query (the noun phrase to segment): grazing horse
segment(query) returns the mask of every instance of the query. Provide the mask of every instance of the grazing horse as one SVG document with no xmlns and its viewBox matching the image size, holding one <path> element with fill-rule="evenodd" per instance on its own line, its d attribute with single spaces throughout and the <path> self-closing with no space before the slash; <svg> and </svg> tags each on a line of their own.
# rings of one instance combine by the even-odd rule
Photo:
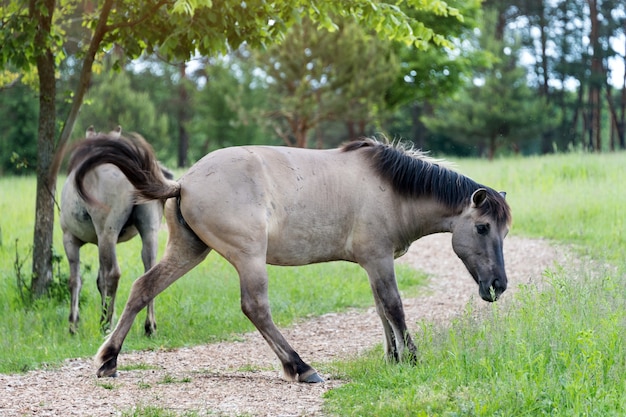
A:
<svg viewBox="0 0 626 417">
<path fill-rule="evenodd" d="M 240 279 L 241 308 L 280 359 L 286 380 L 323 382 L 316 370 L 302 360 L 274 324 L 270 311 L 266 265 L 300 265 L 337 260 L 356 262 L 367 271 L 377 310 L 383 325 L 386 355 L 391 360 L 416 360 L 417 352 L 406 325 L 403 308 L 394 273 L 394 258 L 406 252 L 412 242 L 425 235 L 451 231 L 453 248 L 478 284 L 480 297 L 493 302 L 505 291 L 507 285 L 502 246 L 511 222 L 510 210 L 503 195 L 447 168 L 411 149 L 370 139 L 351 142 L 338 149 L 318 150 L 263 146 L 246 146 L 226 148 L 207 154 L 177 181 L 166 180 L 157 168 L 151 152 L 129 143 L 103 138 L 83 143 L 78 150 L 82 164 L 77 167 L 75 179 L 78 192 L 84 195 L 83 176 L 98 164 L 111 163 L 119 167 L 135 187 L 140 198 L 147 201 L 168 199 L 164 209 L 170 236 L 161 262 L 134 282 L 125 308 L 116 327 L 96 354 L 97 376 L 116 376 L 117 358 L 125 338 L 138 312 L 154 297 L 203 260 L 214 249 L 236 268 Z"/>
<path fill-rule="evenodd" d="M 127 241 L 139 233 L 142 239 L 142 260 L 146 272 L 156 263 L 158 244 L 158 231 L 160 227 L 163 211 L 163 201 L 156 201 L 139 205 L 135 204 L 134 188 L 117 166 L 109 164 L 95 166 L 87 172 L 80 173 L 83 186 L 89 189 L 92 200 L 87 203 L 79 194 L 75 186 L 76 168 L 83 157 L 74 153 L 70 160 L 68 176 L 62 190 L 60 222 L 63 233 L 63 244 L 70 268 L 69 288 L 71 296 L 69 323 L 69 329 L 72 334 L 76 333 L 79 319 L 79 297 L 82 284 L 80 272 L 80 248 L 86 243 L 98 244 L 99 266 L 97 282 L 102 304 L 101 326 L 103 330 L 108 330 L 112 324 L 117 287 L 121 273 L 116 256 L 116 243 Z M 150 336 L 156 329 L 153 301 L 148 303 L 145 331 Z M 128 139 L 121 136 L 121 128 L 106 136 L 121 143 L 130 143 Z M 94 140 L 99 136 L 91 126 L 87 131 L 85 142 Z M 152 152 L 148 145 L 140 137 L 132 140 L 140 141 L 145 152 Z M 170 179 L 174 177 L 168 170 L 160 169 L 161 174 Z"/>
</svg>

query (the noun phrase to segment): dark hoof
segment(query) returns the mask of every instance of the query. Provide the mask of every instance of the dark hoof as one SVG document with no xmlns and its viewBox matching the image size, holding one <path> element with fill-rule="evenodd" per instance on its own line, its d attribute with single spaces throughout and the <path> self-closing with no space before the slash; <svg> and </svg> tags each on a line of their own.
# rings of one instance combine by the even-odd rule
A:
<svg viewBox="0 0 626 417">
<path fill-rule="evenodd" d="M 99 368 L 97 372 L 97 376 L 98 378 L 103 377 L 116 377 L 118 376 L 117 369 L 116 360 L 115 358 L 107 361 Z"/>
<path fill-rule="evenodd" d="M 150 337 L 155 334 L 156 334 L 156 328 L 157 330 L 156 324 L 154 325 L 153 326 L 147 323 L 144 325 L 145 335 L 145 336 Z"/>
<path fill-rule="evenodd" d="M 298 380 L 300 381 L 298 382 L 313 383 L 323 383 L 324 379 L 321 378 L 317 372 L 313 371 L 311 372 L 313 373 L 301 375 Z"/>
<path fill-rule="evenodd" d="M 71 315 L 70 314 L 69 323 L 69 333 L 72 335 L 76 335 L 78 332 L 79 322 L 79 318 L 73 319 Z"/>
</svg>

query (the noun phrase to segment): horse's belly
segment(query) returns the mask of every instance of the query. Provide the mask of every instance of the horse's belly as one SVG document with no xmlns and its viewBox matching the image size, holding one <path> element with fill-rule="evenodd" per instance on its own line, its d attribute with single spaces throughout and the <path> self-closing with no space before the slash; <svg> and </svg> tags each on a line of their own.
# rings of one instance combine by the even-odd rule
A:
<svg viewBox="0 0 626 417">
<path fill-rule="evenodd" d="M 98 241 L 96 232 L 94 228 L 93 229 L 93 224 L 82 224 L 81 227 L 75 227 L 79 225 L 74 225 L 74 227 L 69 230 L 71 234 L 77 238 L 81 241 L 87 243 L 97 244 Z"/>
<path fill-rule="evenodd" d="M 340 232 L 338 223 L 333 231 L 329 228 L 297 229 L 284 228 L 278 232 L 268 234 L 266 262 L 273 265 L 292 266 L 305 265 L 315 263 L 339 260 L 352 260 L 351 246 L 344 233 Z"/>
<path fill-rule="evenodd" d="M 339 256 L 339 252 L 335 252 L 331 253 L 322 251 L 310 251 L 306 252 L 288 251 L 282 251 L 279 253 L 268 251 L 266 261 L 268 264 L 280 266 L 298 266 L 331 261 L 344 260 L 353 260 L 345 256 Z"/>
<path fill-rule="evenodd" d="M 136 236 L 138 232 L 137 228 L 133 225 L 131 226 L 127 226 L 123 228 L 120 232 L 118 239 L 118 243 L 125 242 L 131 239 Z"/>
</svg>

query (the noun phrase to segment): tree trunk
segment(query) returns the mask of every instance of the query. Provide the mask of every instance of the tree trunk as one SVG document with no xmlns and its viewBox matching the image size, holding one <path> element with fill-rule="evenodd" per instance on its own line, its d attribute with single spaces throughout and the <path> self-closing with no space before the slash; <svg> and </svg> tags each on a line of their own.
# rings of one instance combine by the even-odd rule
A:
<svg viewBox="0 0 626 417">
<path fill-rule="evenodd" d="M 297 129 L 294 133 L 296 140 L 296 147 L 302 148 L 306 148 L 308 145 L 307 141 L 308 131 L 307 123 L 303 120 L 300 120 L 297 125 Z"/>
<path fill-rule="evenodd" d="M 37 21 L 39 29 L 35 38 L 35 50 L 41 51 L 36 57 L 36 61 L 39 78 L 39 116 L 37 160 L 37 178 L 35 228 L 33 244 L 33 259 L 31 288 L 35 296 L 39 296 L 47 292 L 48 286 L 52 279 L 52 233 L 54 218 L 54 198 L 56 190 L 56 181 L 49 176 L 49 169 L 52 163 L 52 157 L 54 150 L 56 111 L 55 99 L 56 93 L 55 66 L 54 57 L 49 42 L 48 36 L 51 32 L 53 12 L 54 12 L 55 0 L 45 0 L 41 2 L 31 0 L 29 6 L 29 12 L 32 19 Z M 44 233 L 37 233 L 41 230 L 47 231 Z"/>
<path fill-rule="evenodd" d="M 34 296 L 40 296 L 46 293 L 52 280 L 52 248 L 54 221 L 54 208 L 56 188 L 56 177 L 49 175 L 54 147 L 56 113 L 55 98 L 56 88 L 54 76 L 54 59 L 51 53 L 37 57 L 37 65 L 40 76 L 39 85 L 40 91 L 39 108 L 40 106 L 39 119 L 37 157 L 37 167 L 36 172 L 37 178 L 35 223 L 34 228 L 32 277 L 31 288 Z"/>
<path fill-rule="evenodd" d="M 619 137 L 618 136 L 619 148 L 622 150 L 626 150 L 626 119 L 625 114 L 626 114 L 625 110 L 626 106 L 626 75 L 625 73 L 624 81 L 624 85 L 622 89 L 621 100 L 621 111 L 620 118 L 618 122 L 618 127 Z"/>
<path fill-rule="evenodd" d="M 586 0 L 589 6 L 591 26 L 590 35 L 590 43 L 592 46 L 591 71 L 589 92 L 590 120 L 591 135 L 590 142 L 593 149 L 599 152 L 602 148 L 601 131 L 601 102 L 600 98 L 604 75 L 603 73 L 601 45 L 599 41 L 600 31 L 597 4 L 597 0 Z"/>
<path fill-rule="evenodd" d="M 348 141 L 351 141 L 356 139 L 356 133 L 355 122 L 352 120 L 350 120 L 346 122 L 346 125 L 348 133 Z"/>
<path fill-rule="evenodd" d="M 589 92 L 590 120 L 590 144 L 592 149 L 599 152 L 602 148 L 601 137 L 601 126 L 600 93 L 598 86 L 592 86 Z"/>
<path fill-rule="evenodd" d="M 546 16 L 546 7 L 543 1 L 540 4 L 541 9 L 540 14 L 539 21 L 541 33 L 540 35 L 541 51 L 541 66 L 543 74 L 542 75 L 542 85 L 540 90 L 540 94 L 548 98 L 550 93 L 549 86 L 549 77 L 548 62 L 549 58 L 547 52 L 548 34 L 547 36 L 549 22 Z"/>
<path fill-rule="evenodd" d="M 607 78 L 606 91 L 606 96 L 610 112 L 611 120 L 610 150 L 613 151 L 616 149 L 615 132 L 617 135 L 617 142 L 619 147 L 624 140 L 624 124 L 620 120 L 617 113 L 613 100 L 611 87 Z"/>
<path fill-rule="evenodd" d="M 358 137 L 362 138 L 367 136 L 366 133 L 367 122 L 365 119 L 361 119 L 358 123 L 359 130 Z"/>
<path fill-rule="evenodd" d="M 421 117 L 424 112 L 421 104 L 415 101 L 410 107 L 411 122 L 411 126 L 410 133 L 412 141 L 418 149 L 426 149 L 426 136 L 427 130 L 421 120 Z"/>
<path fill-rule="evenodd" d="M 316 145 L 317 149 L 323 149 L 324 147 L 324 137 L 321 126 L 320 127 L 319 123 L 315 129 Z"/>
<path fill-rule="evenodd" d="M 546 16 L 546 6 L 543 1 L 539 3 L 541 8 L 539 19 L 539 26 L 541 31 L 540 35 L 541 55 L 542 83 L 540 87 L 540 95 L 543 97 L 549 105 L 552 100 L 549 87 L 549 77 L 548 62 L 549 58 L 547 54 L 548 33 L 548 20 Z M 552 151 L 553 139 L 552 132 L 543 132 L 541 136 L 541 153 L 546 154 Z"/>
<path fill-rule="evenodd" d="M 55 0 L 30 0 L 30 16 L 38 22 L 39 29 L 35 39 L 35 49 L 43 52 L 36 57 L 40 87 L 39 113 L 36 205 L 33 247 L 31 290 L 36 297 L 46 294 L 52 281 L 52 248 L 54 227 L 56 183 L 59 168 L 63 159 L 66 147 L 85 95 L 89 87 L 92 73 L 92 65 L 106 31 L 106 23 L 114 0 L 106 0 L 103 5 L 99 21 L 84 59 L 79 84 L 75 92 L 72 106 L 65 122 L 55 150 L 56 122 L 56 94 L 55 63 L 53 54 L 48 42 L 51 31 Z"/>
<path fill-rule="evenodd" d="M 618 143 L 620 149 L 625 150 L 626 148 L 626 90 L 626 71 L 624 74 L 622 87 L 621 91 L 620 108 L 620 114 L 618 119 L 616 120 L 618 128 Z M 623 60 L 626 66 L 626 55 Z M 625 47 L 626 45 L 626 39 L 625 41 Z"/>
<path fill-rule="evenodd" d="M 489 141 L 488 154 L 488 158 L 490 161 L 494 159 L 495 154 L 496 150 L 496 135 L 495 135 L 491 137 Z"/>
<path fill-rule="evenodd" d="M 182 62 L 179 67 L 180 78 L 179 91 L 179 101 L 178 124 L 179 137 L 178 156 L 178 169 L 187 166 L 187 162 L 189 143 L 189 135 L 185 126 L 188 119 L 188 107 L 189 95 L 186 86 L 186 66 L 185 62 Z"/>
</svg>

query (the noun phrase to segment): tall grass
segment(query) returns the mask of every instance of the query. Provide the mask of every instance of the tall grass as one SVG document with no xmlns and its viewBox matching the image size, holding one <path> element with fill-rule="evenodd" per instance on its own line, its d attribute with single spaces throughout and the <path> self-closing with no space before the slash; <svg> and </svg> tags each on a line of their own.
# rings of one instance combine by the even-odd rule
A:
<svg viewBox="0 0 626 417">
<path fill-rule="evenodd" d="M 513 233 L 533 237 L 541 237 L 576 245 L 578 249 L 587 255 L 617 262 L 623 261 L 623 250 L 626 246 L 626 218 L 624 211 L 626 196 L 624 185 L 626 178 L 626 153 L 600 154 L 573 153 L 538 157 L 501 159 L 492 163 L 476 160 L 462 160 L 457 164 L 463 172 L 479 181 L 507 192 L 507 199 L 512 207 L 514 219 Z"/>
<path fill-rule="evenodd" d="M 40 299 L 31 304 L 20 297 L 19 287 L 30 283 L 32 237 L 35 206 L 35 179 L 8 177 L 0 179 L 0 294 L 0 372 L 19 372 L 39 367 L 44 364 L 54 365 L 66 358 L 93 356 L 104 338 L 99 329 L 100 298 L 96 285 L 96 278 L 98 266 L 97 250 L 94 245 L 85 245 L 81 250 L 83 281 L 78 335 L 70 337 L 68 332 L 69 294 L 66 286 L 69 270 L 63 251 L 60 227 L 56 224 L 54 237 L 56 297 Z M 143 312 L 139 315 L 124 345 L 125 350 L 171 348 L 233 338 L 254 328 L 240 310 L 238 277 L 233 267 L 212 252 L 202 264 L 190 272 L 157 297 L 155 304 L 158 329 L 156 336 L 148 338 L 143 335 Z M 356 265 L 338 262 L 295 268 L 270 267 L 270 300 L 275 322 L 284 326 L 302 317 L 372 305 L 373 300 L 365 272 Z M 137 238 L 118 246 L 117 252 L 122 272 L 115 309 L 120 313 L 126 301 L 132 281 L 144 272 L 140 258 L 141 242 Z M 398 278 L 401 289 L 410 291 L 424 282 L 425 276 L 399 265 Z M 167 233 L 163 230 L 160 236 L 160 254 L 163 250 Z"/>
<path fill-rule="evenodd" d="M 585 261 L 580 266 L 562 265 L 545 272 L 546 288 L 541 291 L 532 286 L 521 287 L 512 303 L 506 306 L 495 304 L 480 316 L 468 308 L 453 324 L 447 327 L 424 323 L 416 336 L 419 354 L 418 366 L 384 364 L 380 349 L 361 359 L 336 365 L 336 371 L 351 382 L 327 394 L 327 410 L 336 415 L 381 416 L 618 416 L 626 415 L 626 279 L 624 211 L 626 196 L 621 185 L 626 173 L 625 154 L 598 155 L 570 154 L 522 159 L 508 158 L 491 163 L 472 160 L 460 161 L 459 169 L 479 181 L 507 191 L 514 215 L 514 234 L 549 238 L 574 245 Z"/>
</svg>

